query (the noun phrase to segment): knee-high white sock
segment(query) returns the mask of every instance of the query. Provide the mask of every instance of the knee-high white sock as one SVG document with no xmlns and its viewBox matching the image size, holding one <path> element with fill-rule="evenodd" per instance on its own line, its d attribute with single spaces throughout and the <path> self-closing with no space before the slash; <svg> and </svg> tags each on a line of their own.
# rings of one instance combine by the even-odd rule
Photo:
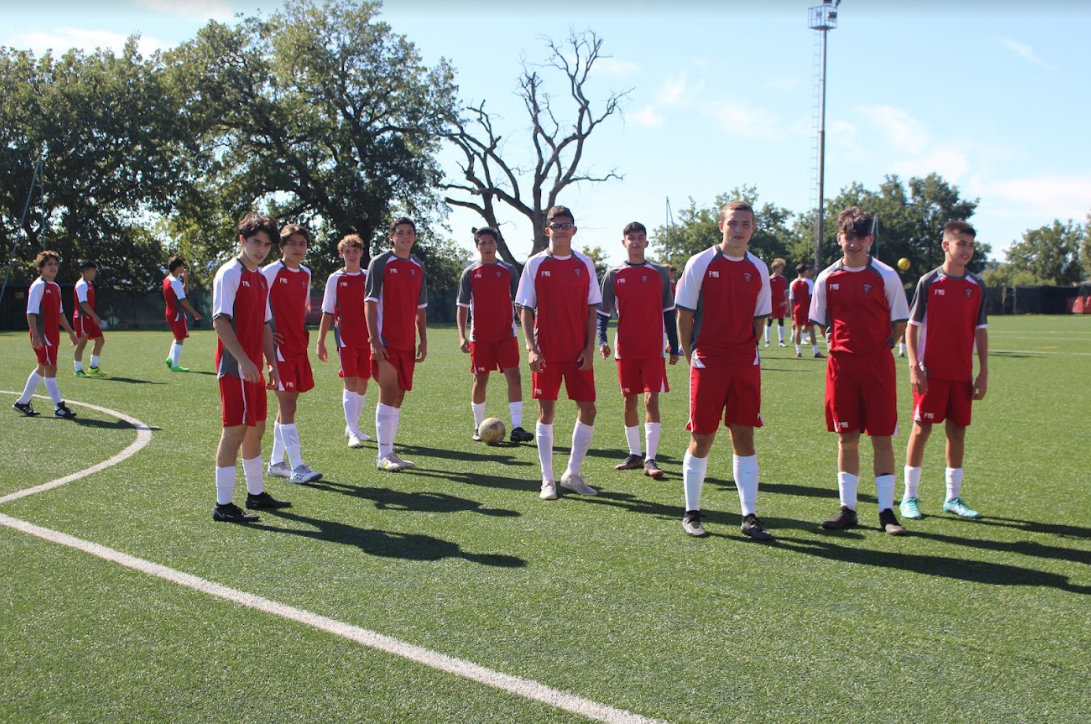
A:
<svg viewBox="0 0 1091 724">
<path fill-rule="evenodd" d="M 250 495 L 260 495 L 264 490 L 263 474 L 264 474 L 261 455 L 251 459 L 242 461 L 247 490 Z"/>
<path fill-rule="evenodd" d="M 733 455 L 733 473 L 740 501 L 742 516 L 756 514 L 756 507 L 759 478 L 758 464 L 756 455 L 746 456 Z"/>
<path fill-rule="evenodd" d="M 55 377 L 47 377 L 45 380 L 45 385 L 51 399 L 55 405 L 60 404 L 63 400 L 60 392 L 58 383 Z"/>
<path fill-rule="evenodd" d="M 274 421 L 273 434 L 273 443 L 270 458 L 270 465 L 275 465 L 284 462 L 285 454 L 285 446 L 283 438 L 283 432 L 281 423 Z"/>
<path fill-rule="evenodd" d="M 857 492 L 859 480 L 859 476 L 850 474 L 846 472 L 838 472 L 838 484 L 840 501 L 842 506 L 846 506 L 855 511 L 857 506 Z"/>
<path fill-rule="evenodd" d="M 904 481 L 905 489 L 903 498 L 918 498 L 919 485 L 922 471 L 921 467 L 914 467 L 906 465 L 904 468 Z"/>
<path fill-rule="evenodd" d="M 625 435 L 628 447 L 628 451 L 630 455 L 641 455 L 641 450 L 640 431 L 639 426 L 634 425 L 633 427 L 625 426 Z"/>
<path fill-rule="evenodd" d="M 686 511 L 695 510 L 700 510 L 700 499 L 707 468 L 708 459 L 694 457 L 686 450 L 683 461 L 683 474 L 685 505 Z"/>
<path fill-rule="evenodd" d="M 553 468 L 552 456 L 553 452 L 553 424 L 536 423 L 536 442 L 542 475 L 543 479 L 550 480 L 555 480 Z"/>
<path fill-rule="evenodd" d="M 99 366 L 99 356 L 91 354 L 90 365 L 93 370 Z"/>
<path fill-rule="evenodd" d="M 764 331 L 764 341 L 765 345 L 769 345 L 770 341 L 770 325 L 766 324 Z"/>
<path fill-rule="evenodd" d="M 509 402 L 509 413 L 510 413 L 512 429 L 521 428 L 522 424 L 523 402 L 521 401 Z"/>
<path fill-rule="evenodd" d="M 221 505 L 231 503 L 233 499 L 233 493 L 236 481 L 236 466 L 228 467 L 216 467 L 215 472 L 216 496 L 217 504 Z"/>
<path fill-rule="evenodd" d="M 172 365 L 176 367 L 180 365 L 180 360 L 183 346 L 176 341 L 172 345 L 170 354 L 171 354 Z"/>
<path fill-rule="evenodd" d="M 811 345 L 813 354 L 818 354 L 819 352 L 819 348 L 817 344 L 813 344 Z"/>
<path fill-rule="evenodd" d="M 963 468 L 948 468 L 945 469 L 946 493 L 946 499 L 949 500 L 960 497 L 963 478 Z"/>
<path fill-rule="evenodd" d="M 778 320 L 781 322 L 778 326 L 778 339 L 780 343 L 784 343 L 784 329 L 783 320 Z"/>
<path fill-rule="evenodd" d="M 73 359 L 74 371 L 77 372 L 82 371 L 83 367 L 82 360 Z"/>
<path fill-rule="evenodd" d="M 656 458 L 661 428 L 661 423 L 656 423 L 648 422 L 644 424 L 646 443 L 646 449 L 645 460 L 651 460 Z"/>
<path fill-rule="evenodd" d="M 877 476 L 875 480 L 877 495 L 878 507 L 880 511 L 893 508 L 893 504 L 896 481 L 895 475 L 891 474 Z"/>
<path fill-rule="evenodd" d="M 801 354 L 801 346 L 800 344 L 796 344 L 794 345 L 796 354 L 799 355 Z"/>
<path fill-rule="evenodd" d="M 472 403 L 472 410 L 474 421 L 474 425 L 475 429 L 479 427 L 485 418 L 485 409 L 486 405 L 483 401 L 482 403 Z"/>
<path fill-rule="evenodd" d="M 357 424 L 354 412 L 356 394 L 354 391 L 345 389 L 342 393 L 342 401 L 343 411 L 346 422 L 346 426 L 350 433 L 357 433 Z"/>
<path fill-rule="evenodd" d="M 41 383 L 43 378 L 34 370 L 29 376 L 23 392 L 18 401 L 21 404 L 25 404 L 30 401 L 33 394 L 37 389 Z"/>
<path fill-rule="evenodd" d="M 282 438 L 282 443 L 288 458 L 289 464 L 293 470 L 302 465 L 303 465 L 299 435 L 295 423 L 280 426 Z"/>
<path fill-rule="evenodd" d="M 398 409 L 393 407 L 380 403 L 376 407 L 376 433 L 378 445 L 378 457 L 381 459 L 393 453 L 393 449 L 398 423 L 397 415 Z"/>
<path fill-rule="evenodd" d="M 366 393 L 364 394 L 355 393 L 355 396 L 353 410 L 355 417 L 354 428 L 359 431 L 359 421 L 366 404 Z"/>
<path fill-rule="evenodd" d="M 594 427 L 591 425 L 587 425 L 577 420 L 573 431 L 571 452 L 566 472 L 572 475 L 578 475 L 590 446 L 592 441 Z"/>
</svg>

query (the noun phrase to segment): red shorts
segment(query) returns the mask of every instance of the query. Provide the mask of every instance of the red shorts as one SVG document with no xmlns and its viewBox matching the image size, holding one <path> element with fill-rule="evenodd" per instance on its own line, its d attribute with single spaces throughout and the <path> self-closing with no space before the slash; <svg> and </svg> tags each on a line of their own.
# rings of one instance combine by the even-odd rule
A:
<svg viewBox="0 0 1091 724">
<path fill-rule="evenodd" d="M 89 316 L 81 315 L 73 319 L 74 330 L 77 337 L 81 337 L 85 336 L 89 339 L 98 339 L 104 337 L 101 328 Z"/>
<path fill-rule="evenodd" d="M 175 340 L 180 342 L 189 337 L 188 325 L 184 316 L 181 319 L 173 320 L 168 323 L 172 331 Z"/>
<path fill-rule="evenodd" d="M 229 375 L 225 375 L 219 378 L 223 427 L 232 427 L 244 424 L 251 428 L 267 419 L 267 395 L 264 379 L 258 383 L 250 383 L 240 378 Z"/>
<path fill-rule="evenodd" d="M 369 347 L 339 347 L 338 351 L 340 362 L 339 378 L 351 377 L 366 378 L 372 373 L 371 353 Z"/>
<path fill-rule="evenodd" d="M 773 319 L 784 319 L 788 314 L 788 309 L 784 306 L 779 305 L 781 304 L 772 304 L 771 317 Z"/>
<path fill-rule="evenodd" d="M 806 327 L 810 325 L 809 314 L 809 307 L 800 305 L 793 307 L 792 315 L 793 323 L 801 327 Z"/>
<path fill-rule="evenodd" d="M 411 391 L 415 366 L 415 353 L 405 352 L 386 347 L 387 360 L 396 370 L 400 390 Z M 379 362 L 372 358 L 371 365 L 371 373 L 377 382 L 379 377 Z"/>
<path fill-rule="evenodd" d="M 305 353 L 297 355 L 292 355 L 286 359 L 278 360 L 277 364 L 280 381 L 278 391 L 304 393 L 314 388 L 314 383 L 312 370 L 308 355 Z"/>
<path fill-rule="evenodd" d="M 37 359 L 38 364 L 45 366 L 55 366 L 57 363 L 59 340 L 53 341 L 48 341 L 44 338 L 42 338 L 43 345 L 34 349 Z"/>
<path fill-rule="evenodd" d="M 593 369 L 580 371 L 578 363 L 573 362 L 567 363 L 550 363 L 540 372 L 532 372 L 533 399 L 548 400 L 557 400 L 561 384 L 563 379 L 568 398 L 575 401 L 584 402 L 592 402 L 596 400 L 596 394 Z"/>
<path fill-rule="evenodd" d="M 913 420 L 924 423 L 937 423 L 949 420 L 958 426 L 967 427 L 971 424 L 971 415 L 973 388 L 972 382 L 935 379 L 928 379 L 928 392 L 923 395 L 913 392 Z"/>
<path fill-rule="evenodd" d="M 889 351 L 883 350 L 875 354 L 864 356 L 830 353 L 827 369 L 825 404 L 828 431 L 842 433 L 863 431 L 872 436 L 889 436 L 897 433 L 897 400 L 896 387 L 897 381 L 894 360 Z"/>
<path fill-rule="evenodd" d="M 645 359 L 617 359 L 618 372 L 620 385 L 623 396 L 627 397 L 637 395 L 643 392 L 668 392 L 669 388 L 666 376 L 666 365 L 664 357 Z"/>
<path fill-rule="evenodd" d="M 761 372 L 759 364 L 745 367 L 709 368 L 692 367 L 690 371 L 690 414 L 686 429 L 696 434 L 711 434 L 717 432 L 722 418 L 725 427 L 732 424 L 743 426 L 763 427 L 760 410 L 761 402 Z"/>
<path fill-rule="evenodd" d="M 517 339 L 513 336 L 494 342 L 470 342 L 471 370 L 476 374 L 487 374 L 494 370 L 503 370 L 518 367 L 520 363 L 520 356 Z"/>
</svg>

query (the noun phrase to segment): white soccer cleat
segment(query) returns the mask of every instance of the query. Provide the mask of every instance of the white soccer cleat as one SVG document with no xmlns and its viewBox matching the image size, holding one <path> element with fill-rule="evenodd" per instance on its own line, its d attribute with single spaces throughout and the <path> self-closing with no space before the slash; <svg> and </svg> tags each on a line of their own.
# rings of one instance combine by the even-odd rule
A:
<svg viewBox="0 0 1091 724">
<path fill-rule="evenodd" d="M 557 488 L 557 483 L 553 480 L 543 479 L 541 485 L 540 498 L 544 500 L 554 500 L 558 498 Z"/>
<path fill-rule="evenodd" d="M 402 459 L 396 454 L 392 453 L 390 456 L 404 468 L 406 469 L 413 468 L 416 466 L 415 462 L 410 461 Z"/>
<path fill-rule="evenodd" d="M 399 460 L 398 461 L 394 455 L 389 455 L 377 460 L 377 469 L 389 472 L 397 472 L 403 470 L 404 467 Z"/>
<path fill-rule="evenodd" d="M 290 482 L 294 484 L 304 484 L 316 482 L 322 478 L 323 474 L 317 471 L 312 470 L 307 466 L 302 464 L 294 469 L 290 477 Z"/>
<path fill-rule="evenodd" d="M 270 464 L 267 469 L 267 474 L 269 477 L 273 477 L 289 479 L 292 477 L 292 471 L 287 463 L 282 461 L 274 464 Z"/>
<path fill-rule="evenodd" d="M 354 434 L 350 434 L 348 437 L 348 448 L 360 448 L 364 447 L 364 440 L 360 437 Z"/>
<path fill-rule="evenodd" d="M 587 485 L 580 474 L 571 474 L 567 471 L 562 477 L 560 483 L 561 487 L 568 489 L 578 494 L 583 495 L 594 496 L 598 494 L 597 490 Z"/>
</svg>

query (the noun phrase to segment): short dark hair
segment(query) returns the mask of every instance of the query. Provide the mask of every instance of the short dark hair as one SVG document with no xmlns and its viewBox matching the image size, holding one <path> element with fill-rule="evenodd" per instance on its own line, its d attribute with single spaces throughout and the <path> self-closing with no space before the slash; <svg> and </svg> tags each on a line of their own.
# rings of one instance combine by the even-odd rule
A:
<svg viewBox="0 0 1091 724">
<path fill-rule="evenodd" d="M 646 234 L 648 229 L 641 223 L 636 221 L 633 221 L 626 225 L 623 230 L 623 236 L 627 236 L 632 233 L 640 232 Z"/>
<path fill-rule="evenodd" d="M 85 259 L 80 261 L 79 266 L 79 270 L 83 271 L 87 269 L 97 269 L 97 263 L 94 261 L 89 259 Z"/>
<path fill-rule="evenodd" d="M 389 227 L 389 234 L 392 235 L 395 233 L 397 227 L 404 224 L 409 225 L 413 230 L 415 235 L 417 230 L 414 222 L 409 217 L 401 216 L 392 221 Z"/>
<path fill-rule="evenodd" d="M 179 267 L 186 266 L 186 263 L 183 257 L 177 255 L 169 257 L 167 267 L 169 272 L 173 274 L 175 270 Z"/>
<path fill-rule="evenodd" d="M 254 212 L 250 212 L 243 216 L 238 223 L 237 227 L 238 233 L 243 239 L 249 239 L 264 231 L 273 243 L 279 244 L 280 240 L 280 235 L 277 224 L 271 217 Z"/>
<path fill-rule="evenodd" d="M 491 227 L 473 228 L 473 234 L 475 245 L 479 245 L 482 236 L 488 236 L 492 238 L 494 242 L 499 243 L 499 234 L 497 230 Z"/>
<path fill-rule="evenodd" d="M 280 245 L 283 246 L 292 235 L 299 235 L 303 236 L 309 246 L 312 240 L 309 231 L 304 226 L 296 224 L 288 224 L 280 229 Z"/>
<path fill-rule="evenodd" d="M 550 207 L 547 212 L 546 219 L 547 225 L 558 217 L 566 217 L 570 219 L 574 225 L 575 219 L 573 212 L 568 207 L 561 205 Z"/>
<path fill-rule="evenodd" d="M 59 253 L 51 250 L 45 250 L 36 255 L 35 262 L 36 266 L 40 271 L 49 259 L 53 259 L 59 263 L 61 259 Z"/>
<path fill-rule="evenodd" d="M 874 215 L 856 206 L 852 206 L 839 213 L 837 221 L 838 225 L 838 232 L 848 237 L 857 238 L 866 237 L 872 235 L 874 231 Z"/>
<path fill-rule="evenodd" d="M 810 265 L 804 262 L 801 262 L 796 265 L 796 270 L 797 274 L 801 274 L 810 269 L 812 269 Z"/>
<path fill-rule="evenodd" d="M 721 209 L 721 219 L 729 211 L 747 211 L 754 215 L 754 211 L 751 204 L 742 200 L 732 200 L 725 204 Z"/>
<path fill-rule="evenodd" d="M 944 225 L 943 234 L 945 238 L 949 235 L 957 234 L 970 236 L 976 238 L 976 229 L 964 220 L 953 220 Z"/>
</svg>

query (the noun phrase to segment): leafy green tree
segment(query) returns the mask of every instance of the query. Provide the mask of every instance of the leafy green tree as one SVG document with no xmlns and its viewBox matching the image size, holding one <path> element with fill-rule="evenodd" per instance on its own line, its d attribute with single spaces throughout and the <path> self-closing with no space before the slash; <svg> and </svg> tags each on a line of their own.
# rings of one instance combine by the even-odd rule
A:
<svg viewBox="0 0 1091 724">
<path fill-rule="evenodd" d="M 1040 284 L 1067 285 L 1078 283 L 1081 271 L 1079 256 L 1085 237 L 1085 229 L 1070 219 L 1067 224 L 1055 219 L 1051 225 L 1025 231 L 1021 240 L 1013 243 L 1006 253 L 1013 270 L 1027 272 Z"/>
<path fill-rule="evenodd" d="M 1083 241 L 1080 251 L 1080 257 L 1082 268 L 1082 279 L 1085 280 L 1091 279 L 1091 212 L 1087 217 L 1087 223 L 1084 230 Z"/>
</svg>

